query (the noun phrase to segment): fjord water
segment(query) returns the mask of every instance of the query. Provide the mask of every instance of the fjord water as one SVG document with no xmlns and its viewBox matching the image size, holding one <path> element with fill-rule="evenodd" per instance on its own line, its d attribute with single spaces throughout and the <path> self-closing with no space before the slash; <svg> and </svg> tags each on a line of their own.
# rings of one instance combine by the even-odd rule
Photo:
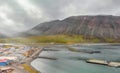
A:
<svg viewBox="0 0 120 73">
<path fill-rule="evenodd" d="M 43 73 L 120 73 L 120 68 L 110 67 L 102 65 L 93 64 L 87 63 L 86 64 L 85 59 L 100 59 L 110 61 L 115 61 L 120 62 L 120 46 L 114 46 L 106 45 L 108 46 L 102 45 L 86 45 L 82 46 L 69 46 L 71 47 L 82 50 L 88 50 L 101 51 L 101 53 L 97 53 L 93 54 L 77 52 L 72 52 L 68 50 L 66 49 L 68 48 L 63 47 L 59 47 L 55 46 L 54 48 L 54 46 L 50 48 L 46 48 L 49 49 L 56 49 L 60 51 L 44 51 L 39 55 L 42 57 L 46 57 L 59 58 L 56 60 L 45 59 L 39 58 L 37 59 L 32 62 L 32 66 L 36 68 L 38 70 Z"/>
</svg>

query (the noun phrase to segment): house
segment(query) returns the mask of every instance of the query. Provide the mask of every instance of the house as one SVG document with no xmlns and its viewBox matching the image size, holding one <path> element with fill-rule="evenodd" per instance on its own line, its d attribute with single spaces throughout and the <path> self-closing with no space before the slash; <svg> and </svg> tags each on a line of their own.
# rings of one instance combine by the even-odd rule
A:
<svg viewBox="0 0 120 73">
<path fill-rule="evenodd" d="M 0 67 L 0 73 L 11 73 L 14 69 L 10 67 Z"/>
<path fill-rule="evenodd" d="M 8 65 L 7 62 L 0 62 L 0 66 L 7 66 Z"/>
<path fill-rule="evenodd" d="M 8 64 L 8 60 L 2 59 L 0 61 L 0 66 L 7 66 Z"/>
<path fill-rule="evenodd" d="M 1 55 L 0 60 L 2 59 L 13 60 L 17 60 L 17 57 L 15 56 L 2 56 Z"/>
</svg>

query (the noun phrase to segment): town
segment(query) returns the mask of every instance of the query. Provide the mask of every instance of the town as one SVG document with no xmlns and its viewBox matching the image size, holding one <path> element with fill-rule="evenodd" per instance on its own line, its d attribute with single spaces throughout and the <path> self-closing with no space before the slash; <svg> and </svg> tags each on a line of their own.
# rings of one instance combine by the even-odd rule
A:
<svg viewBox="0 0 120 73">
<path fill-rule="evenodd" d="M 38 51 L 38 48 L 28 46 L 24 45 L 9 44 L 0 44 L 0 73 L 30 73 L 26 71 L 25 71 L 23 66 L 21 65 L 25 63 L 28 58 L 32 55 L 33 55 L 34 52 Z"/>
</svg>

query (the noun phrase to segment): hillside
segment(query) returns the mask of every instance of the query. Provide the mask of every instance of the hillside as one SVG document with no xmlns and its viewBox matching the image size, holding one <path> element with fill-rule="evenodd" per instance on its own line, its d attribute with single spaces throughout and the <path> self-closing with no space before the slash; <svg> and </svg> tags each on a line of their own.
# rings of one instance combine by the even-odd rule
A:
<svg viewBox="0 0 120 73">
<path fill-rule="evenodd" d="M 113 16 L 109 15 L 103 16 L 104 15 L 99 15 L 97 16 L 75 16 L 69 17 L 63 20 L 56 20 L 48 22 L 42 23 L 38 25 L 30 30 L 24 33 L 24 35 L 29 36 L 27 35 L 31 36 L 30 35 L 36 36 L 34 35 L 56 35 L 60 34 L 58 35 L 62 34 L 75 35 L 73 34 L 78 35 L 82 35 L 86 38 L 90 38 L 94 37 L 102 39 L 109 38 L 116 39 L 120 39 L 120 16 Z"/>
</svg>

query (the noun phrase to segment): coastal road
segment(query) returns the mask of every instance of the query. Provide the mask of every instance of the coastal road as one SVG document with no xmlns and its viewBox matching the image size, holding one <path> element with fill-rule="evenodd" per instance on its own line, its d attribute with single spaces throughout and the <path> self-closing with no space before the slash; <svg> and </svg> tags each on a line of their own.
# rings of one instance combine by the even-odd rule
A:
<svg viewBox="0 0 120 73">
<path fill-rule="evenodd" d="M 38 58 L 39 54 L 42 52 L 43 48 L 39 48 L 36 52 L 33 52 L 35 53 L 28 58 L 24 60 L 25 63 L 29 65 L 31 65 L 31 62 L 37 58 Z M 20 68 L 15 64 L 14 64 L 10 67 L 14 69 L 16 69 L 11 73 L 29 73 L 29 72 L 25 70 Z M 31 67 L 33 68 L 32 65 Z"/>
<path fill-rule="evenodd" d="M 43 48 L 39 48 L 36 52 L 24 61 L 25 62 L 30 65 L 32 61 L 36 59 L 36 57 L 37 59 L 39 55 L 43 50 Z"/>
</svg>

